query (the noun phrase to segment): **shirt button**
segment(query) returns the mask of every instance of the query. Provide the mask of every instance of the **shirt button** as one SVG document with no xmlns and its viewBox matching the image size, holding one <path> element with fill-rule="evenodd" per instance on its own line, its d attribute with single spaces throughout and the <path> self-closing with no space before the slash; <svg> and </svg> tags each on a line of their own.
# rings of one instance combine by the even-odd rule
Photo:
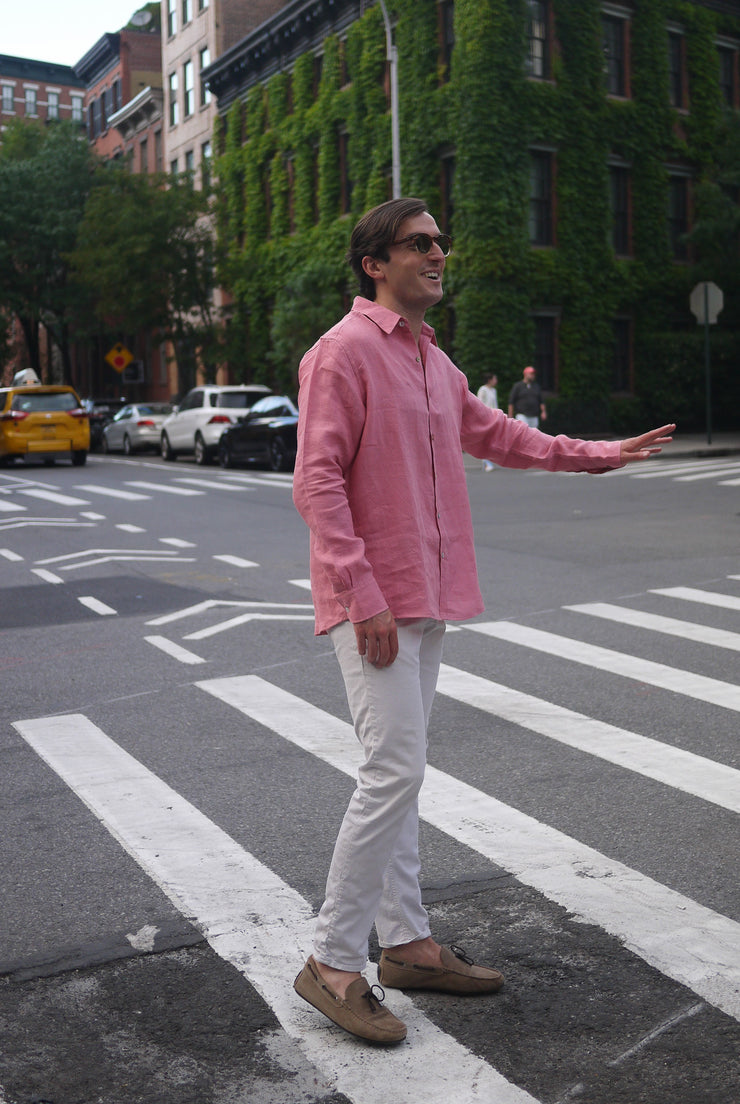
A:
<svg viewBox="0 0 740 1104">
<path fill-rule="evenodd" d="M 444 559 L 446 555 L 445 552 L 442 552 L 441 554 L 441 558 Z"/>
<path fill-rule="evenodd" d="M 400 320 L 399 325 L 400 327 L 404 327 L 405 324 L 403 320 Z"/>
</svg>

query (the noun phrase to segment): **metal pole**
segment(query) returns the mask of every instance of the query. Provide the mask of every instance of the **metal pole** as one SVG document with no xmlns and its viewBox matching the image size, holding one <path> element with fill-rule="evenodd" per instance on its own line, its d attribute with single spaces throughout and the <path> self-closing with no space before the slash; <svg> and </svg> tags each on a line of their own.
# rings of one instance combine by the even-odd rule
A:
<svg viewBox="0 0 740 1104">
<path fill-rule="evenodd" d="M 385 28 L 387 51 L 387 59 L 389 63 L 390 71 L 392 152 L 392 192 L 393 198 L 400 198 L 401 194 L 399 118 L 398 89 L 398 54 L 392 39 L 392 33 L 390 21 L 384 0 L 379 0 Z"/>
<path fill-rule="evenodd" d="M 712 439 L 711 426 L 711 383 L 709 322 L 708 283 L 704 282 L 704 319 L 705 341 L 705 378 L 706 410 L 707 444 L 711 444 Z"/>
</svg>

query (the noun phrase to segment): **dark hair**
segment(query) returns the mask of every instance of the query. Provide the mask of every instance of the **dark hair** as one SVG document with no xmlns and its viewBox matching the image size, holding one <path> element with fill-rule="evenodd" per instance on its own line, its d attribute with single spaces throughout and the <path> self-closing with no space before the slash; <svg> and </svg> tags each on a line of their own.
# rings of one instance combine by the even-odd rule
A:
<svg viewBox="0 0 740 1104">
<path fill-rule="evenodd" d="M 407 219 L 428 212 L 425 200 L 414 198 L 400 198 L 387 201 L 373 208 L 360 219 L 353 229 L 346 259 L 359 281 L 361 295 L 373 301 L 376 296 L 375 281 L 363 270 L 362 261 L 365 256 L 375 257 L 385 261 L 389 259 L 386 247 L 395 241 L 402 223 Z"/>
</svg>

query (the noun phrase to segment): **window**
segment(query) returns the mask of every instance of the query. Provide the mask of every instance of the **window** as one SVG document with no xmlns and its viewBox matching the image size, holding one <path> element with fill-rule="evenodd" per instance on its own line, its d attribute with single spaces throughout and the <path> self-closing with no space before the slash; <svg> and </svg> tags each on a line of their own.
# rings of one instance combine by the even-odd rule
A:
<svg viewBox="0 0 740 1104">
<path fill-rule="evenodd" d="M 534 315 L 535 346 L 534 350 L 533 363 L 537 373 L 537 379 L 543 391 L 556 391 L 556 316 L 552 314 Z"/>
<path fill-rule="evenodd" d="M 627 36 L 628 23 L 627 19 L 613 15 L 602 15 L 602 39 L 605 62 L 604 67 L 605 71 L 607 92 L 611 95 L 623 97 L 628 96 Z"/>
<path fill-rule="evenodd" d="M 2 85 L 2 112 L 8 114 L 14 113 L 14 88 L 10 85 Z"/>
<path fill-rule="evenodd" d="M 76 123 L 83 123 L 83 98 L 80 96 L 73 96 L 71 97 L 72 115 L 72 121 Z"/>
<path fill-rule="evenodd" d="M 199 55 L 200 89 L 200 105 L 205 106 L 211 101 L 211 94 L 202 78 L 203 71 L 210 65 L 210 51 L 208 46 L 200 50 Z"/>
<path fill-rule="evenodd" d="M 610 165 L 609 170 L 609 193 L 611 220 L 611 244 L 616 254 L 625 256 L 631 254 L 630 183 L 630 172 L 626 166 Z"/>
<path fill-rule="evenodd" d="M 140 167 L 139 171 L 143 174 L 147 174 L 149 170 L 148 157 L 148 145 L 147 138 L 143 138 L 140 142 L 139 146 L 140 154 L 139 163 Z"/>
<path fill-rule="evenodd" d="M 25 90 L 25 114 L 29 116 L 37 116 L 37 89 L 27 87 Z"/>
<path fill-rule="evenodd" d="M 161 172 L 163 169 L 163 154 L 162 131 L 159 129 L 154 132 L 154 166 L 155 172 Z"/>
<path fill-rule="evenodd" d="M 209 0 L 198 0 L 198 12 L 206 10 L 209 6 Z"/>
<path fill-rule="evenodd" d="M 631 321 L 627 318 L 615 318 L 613 322 L 614 343 L 613 350 L 611 389 L 615 392 L 630 392 L 632 388 L 632 356 Z"/>
<path fill-rule="evenodd" d="M 178 165 L 178 160 L 179 159 L 175 158 L 170 161 L 170 172 L 173 176 L 177 175 L 179 170 Z"/>
<path fill-rule="evenodd" d="M 455 43 L 454 24 L 454 3 L 450 0 L 443 0 L 438 9 L 439 29 L 440 61 L 444 69 L 444 80 L 449 81 L 451 68 L 452 56 Z"/>
<path fill-rule="evenodd" d="M 549 77 L 550 73 L 550 54 L 548 16 L 548 4 L 542 0 L 528 0 L 528 47 L 527 70 L 529 76 L 541 79 Z"/>
<path fill-rule="evenodd" d="M 175 35 L 177 28 L 177 17 L 176 10 L 177 0 L 168 0 L 168 36 L 171 37 Z"/>
<path fill-rule="evenodd" d="M 193 13 L 192 0 L 182 0 L 182 23 L 184 25 L 192 21 Z"/>
<path fill-rule="evenodd" d="M 529 238 L 531 245 L 548 246 L 554 243 L 553 222 L 554 203 L 553 190 L 553 166 L 554 156 L 551 152 L 535 150 L 530 152 Z"/>
<path fill-rule="evenodd" d="M 723 101 L 728 107 L 734 108 L 737 104 L 737 50 L 727 46 L 718 46 L 720 73 L 720 88 Z"/>
<path fill-rule="evenodd" d="M 201 177 L 203 191 L 209 188 L 211 180 L 211 170 L 212 148 L 210 141 L 206 141 L 201 146 Z"/>
<path fill-rule="evenodd" d="M 184 117 L 190 117 L 194 112 L 195 107 L 194 92 L 194 66 L 192 61 L 188 60 L 183 64 L 184 104 Z"/>
<path fill-rule="evenodd" d="M 669 101 L 672 106 L 678 109 L 686 108 L 685 55 L 685 42 L 683 34 L 676 32 L 669 32 L 668 39 L 669 85 Z"/>
<path fill-rule="evenodd" d="M 186 151 L 184 156 L 185 166 L 185 172 L 192 174 L 194 171 L 195 165 L 194 154 L 193 150 Z"/>
<path fill-rule="evenodd" d="M 179 121 L 179 114 L 177 92 L 178 94 L 178 80 L 176 72 L 169 75 L 169 120 L 170 126 L 176 126 Z"/>
<path fill-rule="evenodd" d="M 121 81 L 119 77 L 113 81 L 111 88 L 111 113 L 114 113 L 119 110 L 122 105 L 121 88 Z"/>
<path fill-rule="evenodd" d="M 55 91 L 49 91 L 47 95 L 47 116 L 51 119 L 59 119 L 59 93 Z"/>
<path fill-rule="evenodd" d="M 682 261 L 688 260 L 689 252 L 685 237 L 689 229 L 689 177 L 682 174 L 674 174 L 669 176 L 668 187 L 668 209 L 667 213 L 669 242 L 673 258 Z"/>
</svg>

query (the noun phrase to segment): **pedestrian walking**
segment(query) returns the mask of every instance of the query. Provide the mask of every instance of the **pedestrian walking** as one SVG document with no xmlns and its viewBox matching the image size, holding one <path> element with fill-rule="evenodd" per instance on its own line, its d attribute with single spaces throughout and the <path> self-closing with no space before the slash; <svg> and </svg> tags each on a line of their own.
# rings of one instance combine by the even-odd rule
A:
<svg viewBox="0 0 740 1104">
<path fill-rule="evenodd" d="M 498 380 L 496 374 L 492 374 L 487 377 L 486 382 L 477 390 L 477 397 L 486 405 L 494 409 L 498 409 L 498 401 L 497 388 Z M 495 466 L 488 458 L 482 461 L 483 472 L 489 472 L 495 470 Z"/>
<path fill-rule="evenodd" d="M 508 404 L 508 417 L 522 421 L 532 428 L 538 428 L 540 421 L 546 420 L 547 414 L 540 387 L 536 380 L 536 371 L 534 367 L 528 366 L 523 369 L 523 378 L 513 386 L 510 392 Z"/>
</svg>

